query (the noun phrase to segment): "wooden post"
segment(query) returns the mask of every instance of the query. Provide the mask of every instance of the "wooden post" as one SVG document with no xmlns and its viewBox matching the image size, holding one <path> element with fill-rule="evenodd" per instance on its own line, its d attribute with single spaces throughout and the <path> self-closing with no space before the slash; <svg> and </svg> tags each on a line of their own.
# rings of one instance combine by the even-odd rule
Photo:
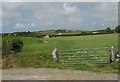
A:
<svg viewBox="0 0 120 82">
<path fill-rule="evenodd" d="M 111 57 L 112 55 L 110 53 L 109 58 L 109 62 L 112 63 L 112 58 Z"/>
</svg>

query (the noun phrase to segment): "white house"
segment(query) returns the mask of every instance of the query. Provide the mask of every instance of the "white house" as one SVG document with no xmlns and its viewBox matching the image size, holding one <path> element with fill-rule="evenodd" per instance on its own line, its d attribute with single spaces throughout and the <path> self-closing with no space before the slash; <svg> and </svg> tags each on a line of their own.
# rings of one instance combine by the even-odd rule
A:
<svg viewBox="0 0 120 82">
<path fill-rule="evenodd" d="M 93 32 L 93 34 L 96 34 L 101 32 Z"/>
<path fill-rule="evenodd" d="M 56 33 L 56 35 L 62 35 L 61 31 L 60 33 Z"/>
</svg>

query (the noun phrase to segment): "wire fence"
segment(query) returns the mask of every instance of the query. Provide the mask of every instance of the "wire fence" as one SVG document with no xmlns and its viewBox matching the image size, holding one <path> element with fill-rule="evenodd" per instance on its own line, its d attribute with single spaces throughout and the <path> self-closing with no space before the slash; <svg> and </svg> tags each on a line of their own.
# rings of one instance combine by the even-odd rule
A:
<svg viewBox="0 0 120 82">
<path fill-rule="evenodd" d="M 59 50 L 59 62 L 60 62 L 65 65 L 68 66 L 70 65 L 71 66 L 83 64 L 90 65 L 104 65 L 110 63 L 110 54 L 108 50 L 108 47 L 103 47 L 101 48 L 87 48 L 73 49 Z"/>
</svg>

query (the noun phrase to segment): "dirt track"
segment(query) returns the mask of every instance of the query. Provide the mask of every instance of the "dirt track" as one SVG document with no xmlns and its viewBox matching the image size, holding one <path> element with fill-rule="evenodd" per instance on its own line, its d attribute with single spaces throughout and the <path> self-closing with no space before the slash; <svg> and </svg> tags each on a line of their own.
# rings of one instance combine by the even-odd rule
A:
<svg viewBox="0 0 120 82">
<path fill-rule="evenodd" d="M 92 72 L 84 71 L 68 70 L 53 69 L 47 68 L 28 68 L 24 69 L 20 68 L 22 69 L 18 68 L 20 69 L 14 69 L 2 70 L 2 79 L 5 80 L 118 80 L 118 75 L 116 74 L 106 73 L 102 73 Z"/>
</svg>

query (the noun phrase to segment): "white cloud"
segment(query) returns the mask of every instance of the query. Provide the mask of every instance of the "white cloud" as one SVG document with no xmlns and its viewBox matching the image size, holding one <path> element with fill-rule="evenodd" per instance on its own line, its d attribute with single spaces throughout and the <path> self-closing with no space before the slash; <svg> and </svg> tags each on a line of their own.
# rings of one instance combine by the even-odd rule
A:
<svg viewBox="0 0 120 82">
<path fill-rule="evenodd" d="M 78 9 L 74 6 L 69 5 L 71 4 L 65 3 L 63 4 L 63 8 L 64 8 L 66 13 L 69 14 L 71 14 L 78 13 Z"/>
<path fill-rule="evenodd" d="M 14 28 L 18 29 L 19 28 L 24 28 L 25 27 L 24 24 L 21 24 L 17 23 Z"/>
<path fill-rule="evenodd" d="M 91 29 L 92 27 L 92 25 L 91 28 L 88 28 L 89 24 L 94 25 L 100 25 L 105 27 L 106 26 L 113 25 L 117 24 L 117 3 L 105 3 L 101 2 L 97 3 L 93 2 L 95 3 L 88 2 L 84 3 L 74 3 L 70 2 L 70 3 L 65 2 L 60 2 L 56 3 L 56 2 L 52 3 L 40 2 L 42 3 L 35 2 L 37 3 L 19 3 L 15 2 L 17 3 L 5 3 L 3 6 L 3 10 L 4 14 L 3 17 L 5 20 L 9 20 L 9 25 L 4 28 L 4 29 L 8 29 L 8 26 L 14 27 L 17 25 L 16 29 L 23 29 L 24 31 L 25 27 L 27 31 L 29 29 L 31 30 L 36 29 L 36 30 L 47 29 L 64 28 L 77 29 Z M 32 15 L 28 18 L 25 18 L 27 17 L 22 15 L 24 15 L 23 11 L 27 11 L 28 9 Z M 30 28 L 27 25 L 32 23 L 38 25 L 35 27 L 37 28 Z M 10 29 L 11 31 L 13 30 L 11 29 Z M 25 20 L 28 19 L 30 20 Z M 29 19 L 30 17 L 31 19 Z M 97 26 L 96 28 L 98 28 Z M 32 22 L 31 21 L 32 19 Z M 11 23 L 13 24 L 10 24 Z M 24 26 L 24 29 L 23 28 Z"/>
<path fill-rule="evenodd" d="M 14 28 L 17 29 L 23 29 L 27 27 L 28 28 L 32 28 L 36 27 L 36 24 L 32 23 L 27 24 L 21 23 L 16 23 Z"/>
</svg>

